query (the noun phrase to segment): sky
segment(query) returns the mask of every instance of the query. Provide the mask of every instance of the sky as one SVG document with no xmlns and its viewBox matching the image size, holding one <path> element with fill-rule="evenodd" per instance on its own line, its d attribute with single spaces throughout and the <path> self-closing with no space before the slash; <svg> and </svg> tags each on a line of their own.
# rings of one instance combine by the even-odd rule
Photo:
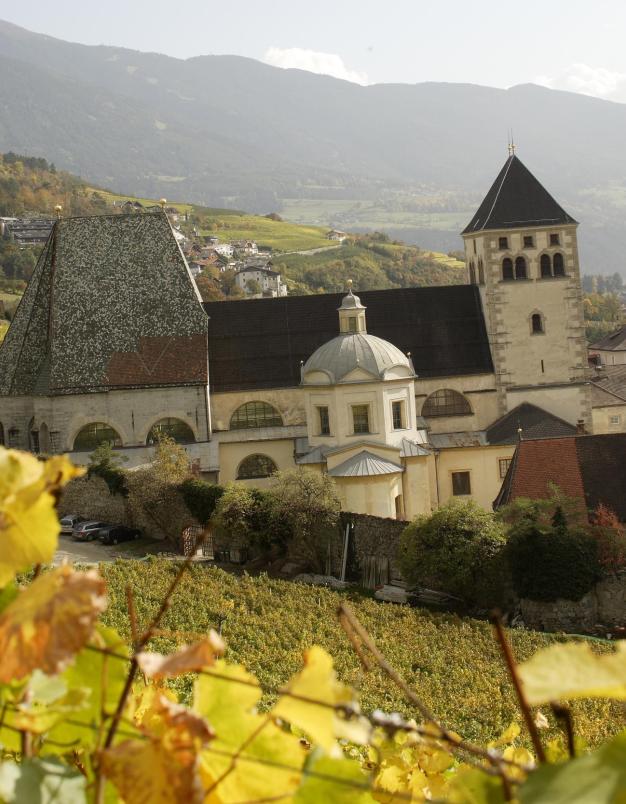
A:
<svg viewBox="0 0 626 804">
<path fill-rule="evenodd" d="M 0 18 L 37 32 L 85 44 L 104 44 L 162 53 L 179 58 L 210 54 L 234 54 L 254 58 L 279 67 L 293 67 L 324 73 L 362 84 L 435 81 L 466 82 L 501 87 L 533 82 L 626 103 L 626 49 L 622 43 L 626 26 L 626 2 L 619 0 L 474 0 L 323 0 L 186 0 L 182 4 L 166 0 L 29 0 L 0 0 Z"/>
</svg>

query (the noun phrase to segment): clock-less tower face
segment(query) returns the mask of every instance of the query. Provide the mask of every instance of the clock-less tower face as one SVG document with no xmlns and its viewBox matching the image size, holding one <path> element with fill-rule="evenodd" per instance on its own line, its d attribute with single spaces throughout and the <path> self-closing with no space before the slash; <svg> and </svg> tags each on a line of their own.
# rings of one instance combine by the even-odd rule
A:
<svg viewBox="0 0 626 804">
<path fill-rule="evenodd" d="M 578 224 L 556 201 L 516 156 L 512 153 L 470 223 L 463 232 L 468 281 L 479 286 L 487 326 L 498 387 L 502 414 L 524 401 L 529 401 L 574 424 L 581 419 L 590 424 L 590 404 L 586 376 L 587 356 L 581 295 L 579 262 L 576 231 Z"/>
</svg>

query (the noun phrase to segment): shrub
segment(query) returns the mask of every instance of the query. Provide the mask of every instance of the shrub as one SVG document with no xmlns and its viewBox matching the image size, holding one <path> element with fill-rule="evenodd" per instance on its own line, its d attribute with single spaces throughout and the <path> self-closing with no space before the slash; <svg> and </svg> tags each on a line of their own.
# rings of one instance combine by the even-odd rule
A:
<svg viewBox="0 0 626 804">
<path fill-rule="evenodd" d="M 569 527 L 562 509 L 557 507 L 551 523 L 547 526 L 531 514 L 521 519 L 510 528 L 506 553 L 515 591 L 519 596 L 541 601 L 553 601 L 561 598 L 577 601 L 592 588 L 600 576 L 597 543 L 590 533 L 579 527 Z"/>
<path fill-rule="evenodd" d="M 603 504 L 599 504 L 591 517 L 591 533 L 597 543 L 598 561 L 602 570 L 608 573 L 614 573 L 626 568 L 626 529 L 612 510 Z"/>
<path fill-rule="evenodd" d="M 111 494 L 118 494 L 126 497 L 128 494 L 128 490 L 126 482 L 126 475 L 121 467 L 121 463 L 128 460 L 126 456 L 116 453 L 109 442 L 103 442 L 94 450 L 90 456 L 90 462 L 88 468 L 88 477 L 96 476 L 102 478 L 106 483 Z"/>
<path fill-rule="evenodd" d="M 504 593 L 504 578 L 502 557 L 505 540 L 503 527 L 494 514 L 486 511 L 472 501 L 465 503 L 454 501 L 437 510 L 431 516 L 419 516 L 405 528 L 401 538 L 399 554 L 400 566 L 405 579 L 411 584 L 427 586 L 462 598 L 471 606 L 490 607 L 501 604 Z"/>
<path fill-rule="evenodd" d="M 189 478 L 179 485 L 179 490 L 186 505 L 190 512 L 198 521 L 201 525 L 205 526 L 212 517 L 215 511 L 217 504 L 224 492 L 224 488 L 218 485 L 209 483 L 193 478 Z"/>
</svg>

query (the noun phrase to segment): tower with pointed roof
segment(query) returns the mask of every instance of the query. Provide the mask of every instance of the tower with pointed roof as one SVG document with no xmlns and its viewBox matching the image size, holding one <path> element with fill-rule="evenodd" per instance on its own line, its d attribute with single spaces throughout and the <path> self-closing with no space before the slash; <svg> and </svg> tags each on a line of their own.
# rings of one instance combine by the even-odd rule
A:
<svg viewBox="0 0 626 804">
<path fill-rule="evenodd" d="M 501 414 L 524 402 L 530 402 L 574 423 L 582 419 L 589 425 L 591 420 L 579 262 L 576 230 L 578 225 L 521 161 L 510 145 L 508 158 L 463 234 L 468 281 L 479 286 L 496 375 Z"/>
</svg>

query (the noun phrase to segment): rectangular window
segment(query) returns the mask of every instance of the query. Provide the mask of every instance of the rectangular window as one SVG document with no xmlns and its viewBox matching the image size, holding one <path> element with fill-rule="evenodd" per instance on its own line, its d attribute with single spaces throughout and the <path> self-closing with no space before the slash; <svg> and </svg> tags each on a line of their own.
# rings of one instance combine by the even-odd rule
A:
<svg viewBox="0 0 626 804">
<path fill-rule="evenodd" d="M 471 495 L 470 471 L 464 471 L 462 472 L 452 472 L 452 487 L 453 495 L 456 496 Z"/>
<path fill-rule="evenodd" d="M 404 405 L 402 401 L 392 401 L 392 415 L 393 429 L 397 430 L 405 428 L 404 419 Z"/>
<path fill-rule="evenodd" d="M 348 331 L 352 333 L 356 333 L 357 331 L 357 318 L 355 317 L 349 317 L 348 320 Z"/>
<path fill-rule="evenodd" d="M 534 244 L 533 236 L 529 235 L 525 235 L 523 238 L 523 244 L 525 248 L 531 248 L 535 245 Z"/>
<path fill-rule="evenodd" d="M 499 237 L 499 249 L 504 250 L 508 249 L 508 238 L 506 237 Z"/>
<path fill-rule="evenodd" d="M 614 415 L 610 416 L 610 423 L 613 425 L 619 425 L 621 421 L 621 416 L 619 415 Z"/>
<path fill-rule="evenodd" d="M 512 460 L 511 458 L 507 458 L 503 459 L 499 459 L 498 463 L 499 465 L 499 475 L 500 479 L 504 479 L 506 475 Z"/>
<path fill-rule="evenodd" d="M 370 433 L 369 422 L 369 405 L 356 405 L 352 406 L 353 428 L 353 432 L 356 434 Z"/>
<path fill-rule="evenodd" d="M 560 245 L 560 237 L 558 233 L 551 233 L 549 237 L 551 247 L 552 246 L 556 246 Z"/>
<path fill-rule="evenodd" d="M 329 412 L 327 405 L 318 407 L 319 423 L 319 429 L 320 435 L 330 435 Z"/>
</svg>

